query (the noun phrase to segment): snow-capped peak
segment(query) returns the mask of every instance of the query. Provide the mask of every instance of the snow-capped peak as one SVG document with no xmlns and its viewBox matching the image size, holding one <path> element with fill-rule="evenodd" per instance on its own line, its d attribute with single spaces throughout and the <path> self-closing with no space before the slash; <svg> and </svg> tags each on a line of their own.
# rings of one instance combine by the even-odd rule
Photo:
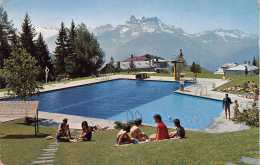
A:
<svg viewBox="0 0 260 165">
<path fill-rule="evenodd" d="M 59 31 L 59 30 L 58 28 L 50 27 L 41 27 L 39 26 L 35 28 L 35 30 L 37 34 L 40 33 L 41 33 L 44 39 L 48 39 L 49 38 L 57 35 Z"/>
</svg>

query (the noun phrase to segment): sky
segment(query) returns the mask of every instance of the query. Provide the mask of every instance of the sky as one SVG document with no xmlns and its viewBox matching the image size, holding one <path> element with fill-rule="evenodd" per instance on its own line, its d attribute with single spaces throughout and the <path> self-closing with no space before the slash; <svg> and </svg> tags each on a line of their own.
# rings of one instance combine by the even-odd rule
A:
<svg viewBox="0 0 260 165">
<path fill-rule="evenodd" d="M 109 24 L 115 25 L 122 24 L 132 15 L 139 17 L 158 17 L 161 21 L 167 25 L 173 25 L 182 28 L 185 32 L 196 33 L 208 30 L 222 29 L 229 30 L 240 30 L 246 33 L 259 33 L 259 8 L 257 0 L 4 0 L 1 4 L 8 14 L 10 19 L 14 22 L 16 28 L 20 29 L 23 20 L 26 12 L 28 13 L 34 26 L 51 27 L 59 27 L 62 20 L 66 26 L 70 26 L 71 20 L 73 19 L 75 23 L 85 23 L 87 27 L 94 28 L 102 25 Z"/>
</svg>

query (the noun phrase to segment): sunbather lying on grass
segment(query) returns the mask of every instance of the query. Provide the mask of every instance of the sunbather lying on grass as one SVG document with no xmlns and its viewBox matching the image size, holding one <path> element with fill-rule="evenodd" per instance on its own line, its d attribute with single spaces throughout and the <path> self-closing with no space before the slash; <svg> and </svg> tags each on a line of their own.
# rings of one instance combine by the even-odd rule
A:
<svg viewBox="0 0 260 165">
<path fill-rule="evenodd" d="M 134 143 L 134 139 L 132 139 L 128 136 L 128 132 L 130 132 L 131 126 L 127 124 L 127 125 L 124 126 L 122 130 L 118 133 L 117 138 L 117 142 L 116 146 L 123 145 L 123 144 L 127 144 Z"/>
<path fill-rule="evenodd" d="M 148 139 L 147 135 L 140 130 L 139 127 L 141 127 L 142 119 L 136 119 L 135 122 L 135 126 L 132 127 L 130 131 L 130 137 L 133 138 L 134 138 L 140 141 L 146 141 L 144 140 Z"/>
</svg>

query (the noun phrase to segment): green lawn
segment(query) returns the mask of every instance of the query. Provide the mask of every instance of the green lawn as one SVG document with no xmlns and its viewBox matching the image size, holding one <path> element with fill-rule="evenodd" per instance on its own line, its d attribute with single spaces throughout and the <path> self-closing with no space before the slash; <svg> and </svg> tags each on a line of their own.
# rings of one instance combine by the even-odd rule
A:
<svg viewBox="0 0 260 165">
<path fill-rule="evenodd" d="M 173 140 L 126 146 L 127 147 L 114 147 L 118 130 L 112 131 L 100 131 L 93 133 L 93 141 L 89 142 L 71 143 L 61 143 L 57 152 L 54 164 L 71 164 L 75 165 L 92 164 L 172 164 L 225 164 L 229 162 L 234 163 L 238 163 L 242 156 L 246 156 L 255 158 L 260 157 L 253 152 L 259 150 L 259 132 L 258 128 L 252 128 L 249 130 L 230 133 L 212 134 L 189 131 L 185 131 L 188 138 L 181 140 Z M 47 147 L 52 141 L 45 140 L 44 137 L 35 138 L 33 135 L 34 131 L 32 126 L 27 126 L 16 123 L 23 120 L 19 120 L 0 124 L 0 140 L 1 148 L 0 152 L 2 161 L 5 164 L 29 164 L 37 159 L 42 153 L 42 149 Z M 56 128 L 40 127 L 40 132 L 46 135 L 55 136 Z M 150 127 L 141 127 L 140 129 L 149 135 L 155 133 L 156 128 Z M 79 131 L 74 131 L 73 135 L 79 135 Z"/>
</svg>

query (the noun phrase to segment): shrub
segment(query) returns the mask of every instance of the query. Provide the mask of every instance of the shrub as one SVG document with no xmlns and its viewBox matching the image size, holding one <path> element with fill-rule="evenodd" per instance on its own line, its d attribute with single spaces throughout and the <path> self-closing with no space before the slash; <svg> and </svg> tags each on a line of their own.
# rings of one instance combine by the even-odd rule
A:
<svg viewBox="0 0 260 165">
<path fill-rule="evenodd" d="M 135 125 L 135 120 L 130 120 L 129 122 L 125 123 L 119 122 L 121 121 L 116 121 L 114 122 L 116 130 L 117 129 L 122 129 L 124 125 L 125 126 L 127 124 L 129 124 L 131 127 Z"/>
<path fill-rule="evenodd" d="M 235 123 L 245 123 L 245 124 L 250 126 L 259 127 L 259 110 L 257 109 L 244 109 L 242 113 L 241 112 L 237 112 L 236 116 L 233 119 Z"/>
</svg>

